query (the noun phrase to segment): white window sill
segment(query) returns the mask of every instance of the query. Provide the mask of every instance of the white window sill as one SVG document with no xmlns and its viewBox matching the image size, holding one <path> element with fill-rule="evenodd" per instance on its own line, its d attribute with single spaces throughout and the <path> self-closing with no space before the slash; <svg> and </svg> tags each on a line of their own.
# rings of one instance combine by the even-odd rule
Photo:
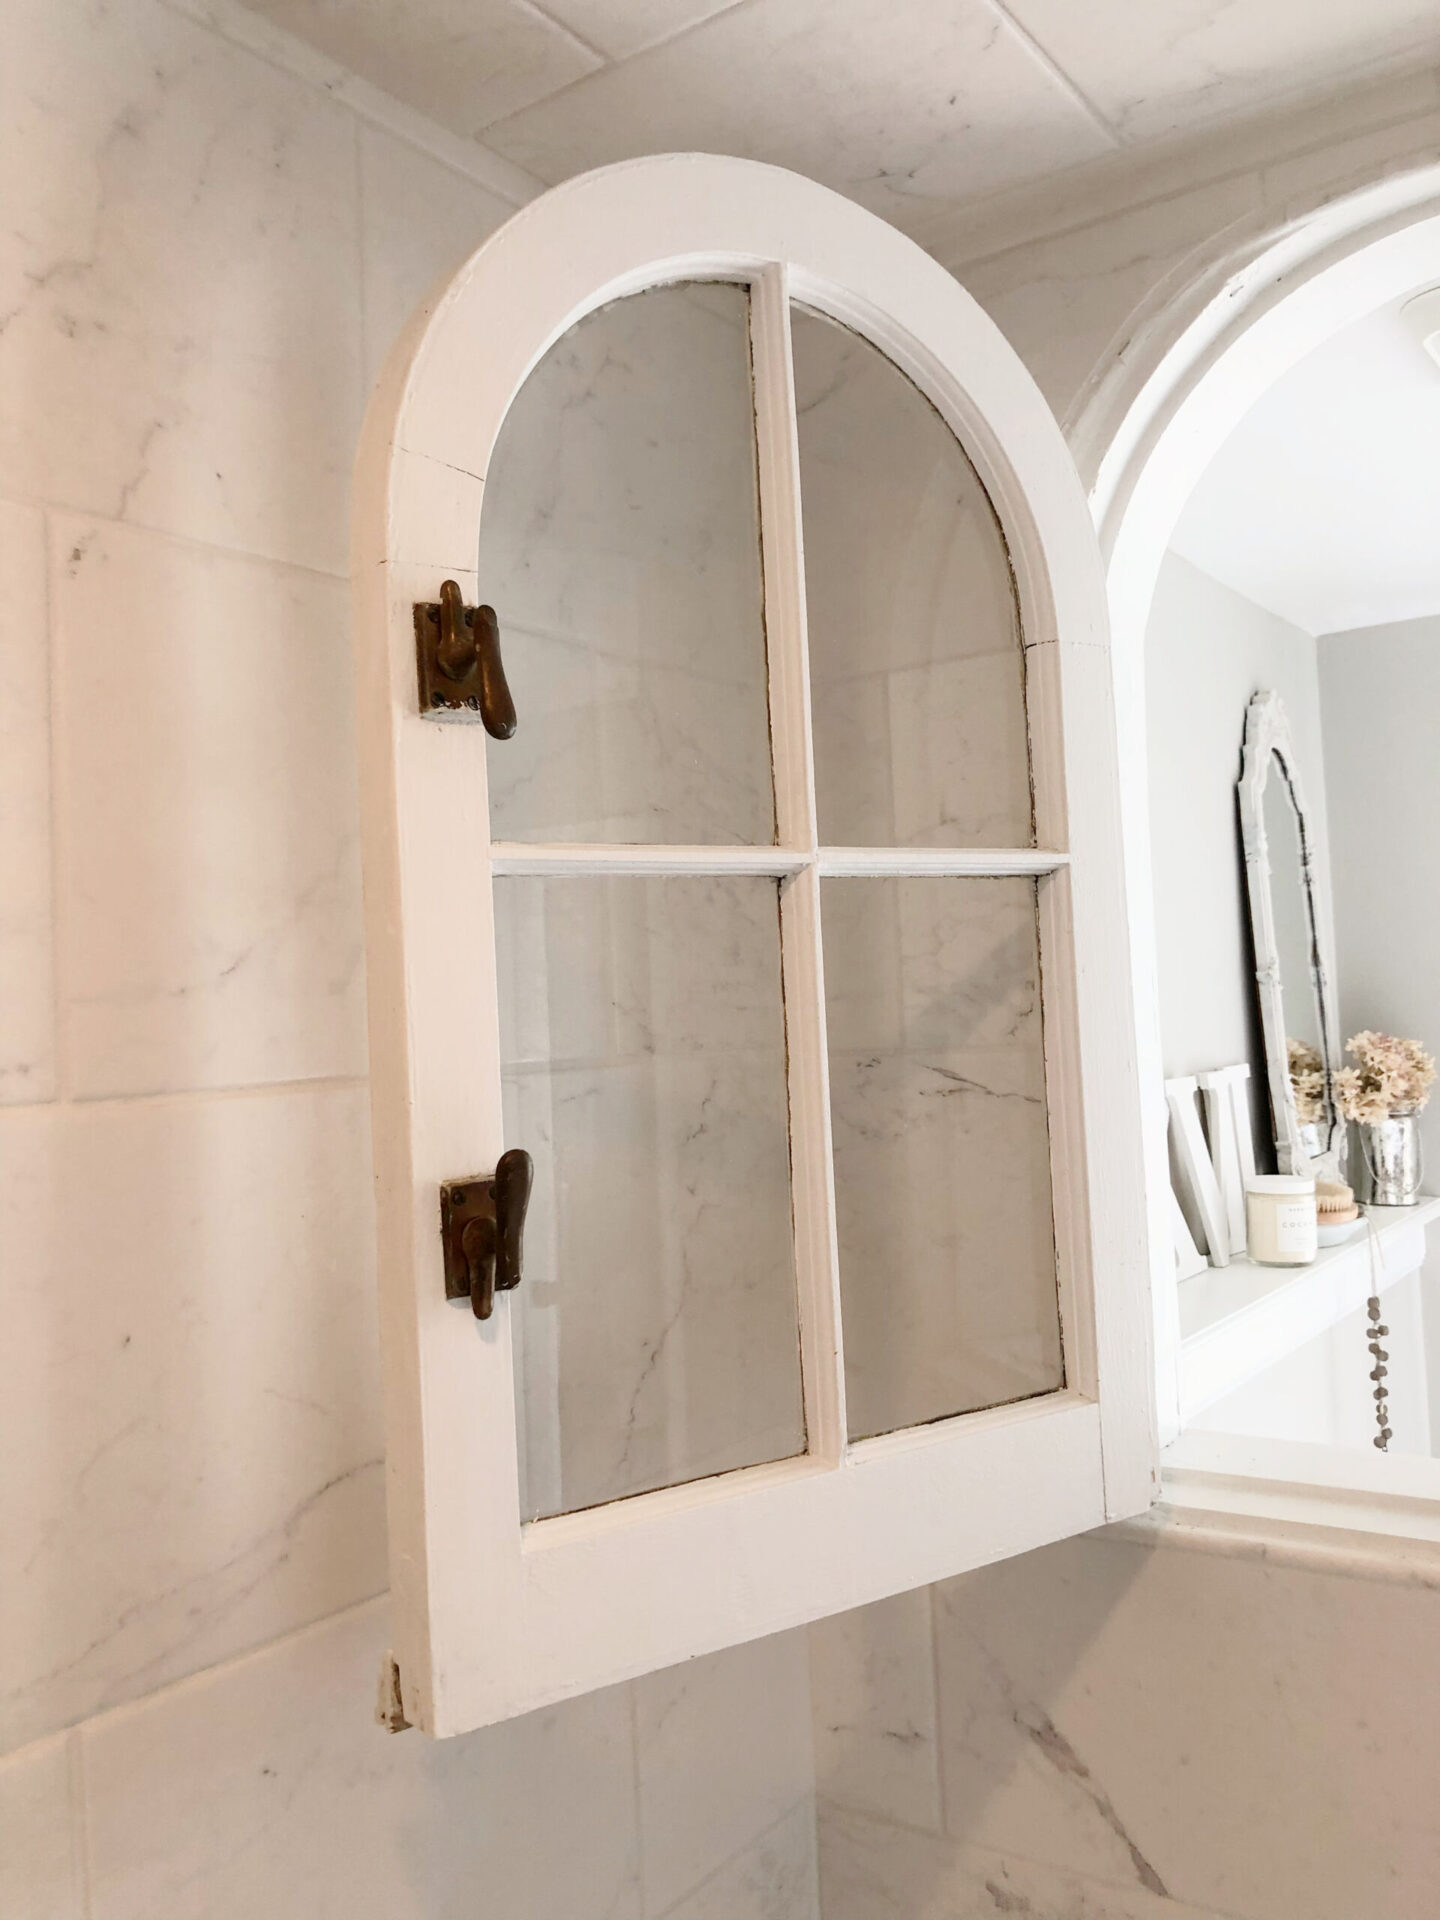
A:
<svg viewBox="0 0 1440 1920">
<path fill-rule="evenodd" d="M 1440 1544 L 1440 1459 L 1364 1448 L 1346 1448 L 1198 1430 L 1182 1436 L 1165 1449 L 1162 1462 L 1163 1502 L 1175 1511 L 1383 1536 Z"/>
<path fill-rule="evenodd" d="M 1166 1467 L 1159 1503 L 1145 1514 L 1105 1530 L 1111 1535 L 1149 1545 L 1259 1561 L 1270 1566 L 1288 1565 L 1339 1576 L 1440 1588 L 1440 1497 L 1388 1495 L 1239 1476 Z M 1207 1435 L 1206 1440 L 1234 1437 Z M 1440 1463 L 1418 1462 L 1421 1468 Z"/>
<path fill-rule="evenodd" d="M 1381 1293 L 1424 1264 L 1426 1224 L 1440 1218 L 1440 1197 L 1425 1197 L 1416 1207 L 1367 1210 L 1377 1232 L 1362 1231 L 1343 1245 L 1322 1250 L 1314 1263 L 1299 1269 L 1265 1267 L 1240 1256 L 1225 1268 L 1211 1268 L 1180 1284 L 1179 1414 L 1182 1430 L 1199 1414 L 1363 1306 L 1373 1292 Z M 1202 1437 L 1183 1434 L 1177 1447 Z"/>
</svg>

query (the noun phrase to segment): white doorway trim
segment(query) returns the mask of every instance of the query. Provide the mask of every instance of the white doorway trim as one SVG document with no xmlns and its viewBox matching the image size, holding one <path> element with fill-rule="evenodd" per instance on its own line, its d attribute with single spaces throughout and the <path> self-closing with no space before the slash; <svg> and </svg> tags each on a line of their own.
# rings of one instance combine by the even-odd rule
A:
<svg viewBox="0 0 1440 1920">
<path fill-rule="evenodd" d="M 1146 1146 L 1146 1185 L 1154 1287 L 1158 1417 L 1162 1446 L 1179 1434 L 1179 1309 L 1169 1226 L 1170 1195 L 1150 844 L 1144 663 L 1146 629 L 1160 568 L 1184 505 L 1219 447 L 1263 394 L 1314 349 L 1364 315 L 1440 273 L 1440 174 L 1437 165 L 1352 194 L 1247 244 L 1243 261 L 1208 268 L 1131 335 L 1131 344 L 1099 380 L 1071 432 L 1072 445 L 1104 447 L 1090 499 L 1107 569 L 1121 772 L 1121 799 Z"/>
</svg>

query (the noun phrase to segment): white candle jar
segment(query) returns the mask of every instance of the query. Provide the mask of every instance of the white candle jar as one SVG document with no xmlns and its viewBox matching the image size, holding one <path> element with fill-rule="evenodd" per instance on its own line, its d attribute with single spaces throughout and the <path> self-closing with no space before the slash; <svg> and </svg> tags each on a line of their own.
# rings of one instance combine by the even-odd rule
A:
<svg viewBox="0 0 1440 1920">
<path fill-rule="evenodd" d="M 1295 1175 L 1253 1175 L 1246 1181 L 1247 1246 L 1250 1260 L 1270 1266 L 1301 1266 L 1313 1262 L 1318 1252 L 1317 1209 L 1314 1179 Z"/>
</svg>

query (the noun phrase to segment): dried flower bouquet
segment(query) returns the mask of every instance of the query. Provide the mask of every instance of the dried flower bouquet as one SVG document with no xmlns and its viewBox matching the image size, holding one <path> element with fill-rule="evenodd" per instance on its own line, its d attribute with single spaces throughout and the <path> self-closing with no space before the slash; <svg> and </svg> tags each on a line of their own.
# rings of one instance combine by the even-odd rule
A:
<svg viewBox="0 0 1440 1920">
<path fill-rule="evenodd" d="M 1340 1069 L 1335 1076 L 1335 1088 L 1340 1110 L 1348 1120 L 1374 1125 L 1397 1113 L 1417 1112 L 1426 1105 L 1436 1074 L 1435 1060 L 1418 1042 L 1365 1029 L 1346 1042 L 1346 1050 L 1358 1064 Z"/>
</svg>

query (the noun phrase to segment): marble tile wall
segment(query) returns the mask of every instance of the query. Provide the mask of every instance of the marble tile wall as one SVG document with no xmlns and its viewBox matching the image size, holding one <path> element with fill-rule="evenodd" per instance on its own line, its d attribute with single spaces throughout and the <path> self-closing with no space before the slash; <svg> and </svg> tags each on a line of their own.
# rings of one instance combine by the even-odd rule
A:
<svg viewBox="0 0 1440 1920">
<path fill-rule="evenodd" d="M 65 981 L 69 1091 L 78 1099 L 364 1076 L 366 1064 L 356 765 L 345 709 L 352 699 L 346 582 L 315 571 L 106 521 L 51 513 L 53 656 L 58 685 L 54 775 L 65 813 L 66 849 L 59 963 Z"/>
<path fill-rule="evenodd" d="M 1440 1593 L 1422 1580 L 1365 1578 L 1259 1551 L 1233 1558 L 1104 1535 L 1074 1542 L 815 1626 L 810 1635 L 825 1920 L 964 1920 L 996 1913 L 1059 1920 L 1355 1920 L 1360 1914 L 1414 1920 L 1440 1912 L 1440 1853 L 1425 1797 L 1436 1767 L 1434 1637 L 1440 1626 Z M 1208 266 L 1242 258 L 1253 234 L 1352 188 L 1432 162 L 1440 148 L 1440 98 L 1433 75 L 1334 102 L 1243 139 L 1194 144 L 1125 163 L 1099 163 L 1045 185 L 937 221 L 932 245 L 1015 344 L 1070 434 L 1082 475 L 1092 476 L 1102 447 L 1077 435 L 1098 376 L 1131 350 L 1158 302 Z"/>
<path fill-rule="evenodd" d="M 818 826 L 822 844 L 1020 846 L 1034 843 L 1022 651 L 1010 556 L 986 490 L 953 432 L 918 389 L 866 341 L 833 322 L 798 307 L 792 316 L 804 535 Z"/>
<path fill-rule="evenodd" d="M 0 76 L 0 966 L 0 1302 L 15 1353 L 0 1437 L 0 1912 L 25 1920 L 350 1915 L 376 1903 L 401 1919 L 504 1910 L 508 1920 L 815 1920 L 817 1879 L 801 1641 L 767 1642 L 444 1747 L 379 1736 L 367 1717 L 385 1629 L 365 1160 L 351 727 L 343 639 L 347 476 L 368 383 L 409 306 L 507 213 L 494 168 L 448 164 L 444 142 L 356 107 L 359 93 L 218 0 L 10 0 Z M 1240 1916 L 1240 1920 L 1429 1920 L 1437 1907 L 1432 1590 L 1104 1540 L 1078 1543 L 815 1630 L 811 1651 L 831 1915 Z M 1434 77 L 1394 99 L 1199 163 L 1188 151 L 1126 178 L 934 227 L 1065 416 L 1169 276 L 1226 248 L 1228 235 L 1434 155 Z M 616 0 L 595 35 L 618 55 L 654 31 L 650 0 Z M 994 166 L 926 192 L 1002 182 L 1017 116 L 987 125 Z M 520 150 L 548 153 L 560 134 L 498 96 Z M 691 140 L 680 42 L 656 126 L 673 107 Z M 1049 132 L 1056 159 L 1089 151 L 1083 127 Z"/>
<path fill-rule="evenodd" d="M 1422 1578 L 1362 1576 L 1249 1548 L 1231 1555 L 1100 1533 L 819 1625 L 810 1631 L 825 1920 L 955 1920 L 977 1914 L 1022 1913 L 1039 1920 L 1353 1920 L 1360 1914 L 1423 1920 L 1440 1902 L 1440 1846 L 1430 1801 L 1440 1747 L 1433 1710 L 1440 1590 Z"/>
<path fill-rule="evenodd" d="M 533 1518 L 804 1451 L 791 1209 L 779 893 L 772 878 L 503 878 L 495 888 L 506 1137 L 531 1147 L 538 1167 L 526 1232 L 527 1274 L 514 1314 L 525 1511 Z"/>
<path fill-rule="evenodd" d="M 742 285 L 703 283 L 650 289 L 589 314 L 557 342 L 532 373 L 509 415 L 492 457 L 480 532 L 480 565 L 485 594 L 505 609 L 507 670 L 519 705 L 535 722 L 488 752 L 492 828 L 501 839 L 772 844 L 774 831 L 748 296 Z"/>
<path fill-rule="evenodd" d="M 0 1214 L 6 1324 L 25 1362 L 7 1388 L 0 1511 L 5 1573 L 0 1580 L 0 1738 L 11 1748 L 385 1587 L 382 1449 L 368 1193 L 368 1116 L 362 1087 L 316 1084 L 275 1094 L 258 1089 L 220 1099 L 110 1100 L 0 1113 Z"/>
<path fill-rule="evenodd" d="M 46 539 L 45 514 L 28 503 L 0 499 L 0 712 L 6 716 L 6 750 L 0 758 L 0 1103 L 31 1102 L 52 1099 L 55 1088 L 53 980 L 52 857 L 50 818 L 49 690 Z"/>
<path fill-rule="evenodd" d="M 821 884 L 840 1273 L 850 1431 L 859 1438 L 1056 1389 L 1063 1381 L 1045 1090 L 1035 886 L 1030 880 L 836 878 Z"/>
<path fill-rule="evenodd" d="M 1422 182 L 1440 155 L 1440 76 L 1433 67 L 1380 83 L 1371 83 L 1234 129 L 1113 156 L 985 202 L 952 205 L 937 221 L 927 243 L 993 317 L 1024 360 L 1065 429 L 1083 478 L 1090 484 L 1118 420 L 1104 410 L 1085 418 L 1101 379 L 1151 351 L 1147 337 L 1171 301 L 1195 283 L 1219 288 L 1226 272 L 1243 268 L 1267 236 L 1352 192 L 1411 175 Z"/>
<path fill-rule="evenodd" d="M 373 1724 L 374 1682 L 387 1637 L 384 1601 L 365 1604 L 0 1760 L 0 1911 L 12 1920 L 252 1920 L 260 1912 L 291 1920 L 349 1920 L 374 1913 L 390 1920 L 453 1920 L 491 1914 L 530 1920 L 818 1920 L 817 1864 L 804 1636 L 782 1636 L 443 1743 L 385 1734 Z"/>
<path fill-rule="evenodd" d="M 1335 74 L 1378 69 L 1408 59 L 1424 59 L 1433 49 L 1432 23 L 1402 0 L 1383 0 L 1367 15 L 1345 8 L 1329 10 L 1315 20 L 1316 38 L 1300 52 L 1283 9 L 1192 9 L 1181 15 L 1137 17 L 1121 0 L 1102 0 L 1082 18 L 1062 0 L 1012 0 L 1012 13 L 1124 139 L 1158 138 L 1213 114 L 1223 88 L 1226 114 L 1237 118 L 1273 102 L 1275 69 L 1283 70 L 1286 94 L 1333 86 Z"/>
<path fill-rule="evenodd" d="M 1053 1388 L 1061 1381 L 1033 888 L 1026 882 L 841 880 L 822 883 L 838 1223 L 850 1430 L 860 1437 Z M 793 314 L 819 830 L 822 843 L 1015 846 L 1034 842 L 1022 652 L 1009 553 L 982 483 L 944 419 L 889 362 L 847 329 L 802 309 Z"/>
<path fill-rule="evenodd" d="M 5 10 L 0 75 L 0 1093 L 0 1309 L 14 1358 L 0 1410 L 0 1913 L 8 1920 L 91 1920 L 504 1913 L 507 1920 L 815 1920 L 818 1905 L 805 1643 L 768 1642 L 445 1746 L 382 1734 L 370 1718 L 385 1635 L 383 1467 L 377 1368 L 347 570 L 349 469 L 369 384 L 413 303 L 512 210 L 493 184 L 508 173 L 477 150 L 474 168 L 400 108 L 364 109 L 365 94 L 225 0 L 17 0 Z"/>
<path fill-rule="evenodd" d="M 7 10 L 6 98 L 0 167 L 18 198 L 2 244 L 6 325 L 0 340 L 0 384 L 8 397 L 0 429 L 0 483 L 9 493 L 343 576 L 348 546 L 346 491 L 362 391 L 359 304 L 353 297 L 359 234 L 354 117 L 298 79 L 235 49 L 154 0 L 118 9 L 103 0 L 19 0 Z"/>
<path fill-rule="evenodd" d="M 379 279 L 392 233 L 407 232 L 391 276 L 406 301 L 494 223 L 493 203 L 428 224 L 422 182 L 411 210 L 361 204 L 359 119 L 312 85 L 161 4 L 22 0 L 7 13 L 3 177 L 26 190 L 0 241 L 0 381 L 8 398 L 0 431 L 0 654 L 6 677 L 4 846 L 3 1005 L 0 1292 L 30 1356 L 7 1399 L 0 1479 L 0 1596 L 5 1620 L 0 1749 L 24 1743 L 376 1592 L 385 1584 L 368 1165 L 356 785 L 345 582 L 348 473 L 366 391 L 362 354 L 364 288 Z"/>
</svg>

